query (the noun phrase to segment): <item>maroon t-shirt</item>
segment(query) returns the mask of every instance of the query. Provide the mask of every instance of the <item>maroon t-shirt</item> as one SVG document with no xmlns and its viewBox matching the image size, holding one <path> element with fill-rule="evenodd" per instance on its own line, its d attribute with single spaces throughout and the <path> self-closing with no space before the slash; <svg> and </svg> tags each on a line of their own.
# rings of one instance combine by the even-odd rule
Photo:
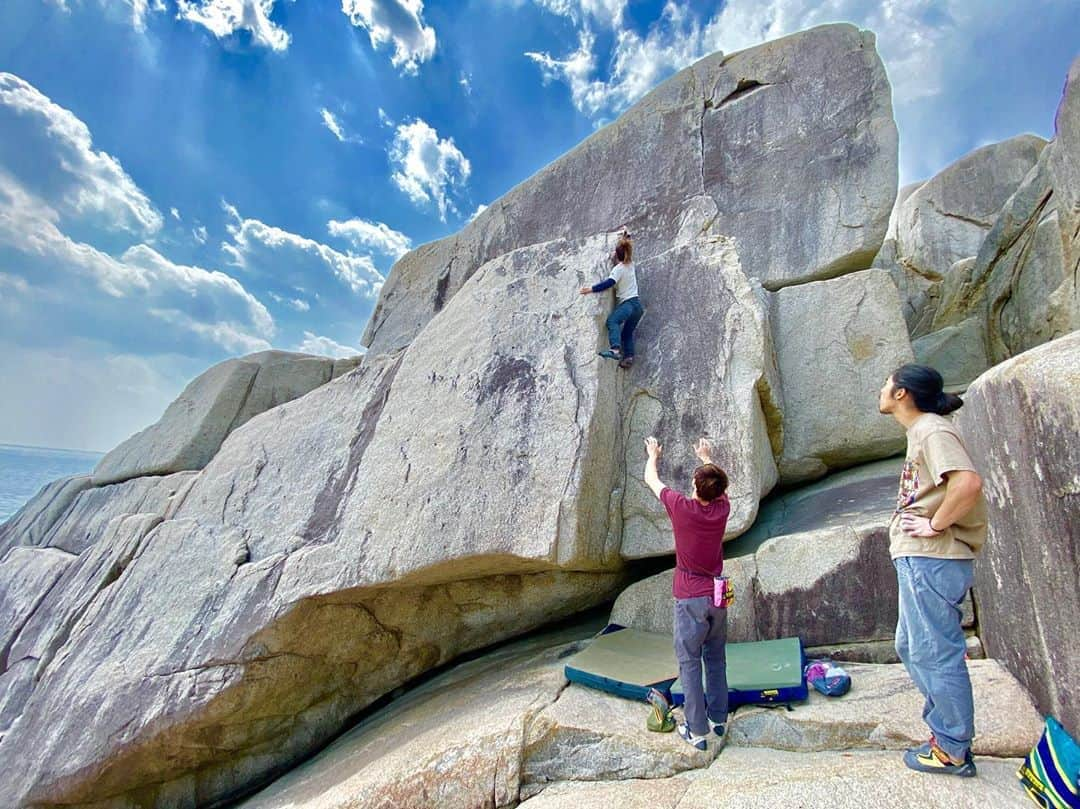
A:
<svg viewBox="0 0 1080 809">
<path fill-rule="evenodd" d="M 666 487 L 660 491 L 660 498 L 671 519 L 675 543 L 677 565 L 673 581 L 673 596 L 678 599 L 713 595 L 713 577 L 721 575 L 723 568 L 723 539 L 730 510 L 730 503 L 726 494 L 706 505 Z"/>
</svg>

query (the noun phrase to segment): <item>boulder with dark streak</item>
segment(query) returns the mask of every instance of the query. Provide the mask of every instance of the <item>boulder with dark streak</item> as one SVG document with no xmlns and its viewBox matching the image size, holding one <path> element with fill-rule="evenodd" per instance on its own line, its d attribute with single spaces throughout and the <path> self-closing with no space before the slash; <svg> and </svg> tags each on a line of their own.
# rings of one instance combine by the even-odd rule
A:
<svg viewBox="0 0 1080 809">
<path fill-rule="evenodd" d="M 1041 152 L 1035 166 L 1005 204 L 980 247 L 974 265 L 955 283 L 943 288 L 931 330 L 961 324 L 974 314 L 984 326 L 989 365 L 995 364 L 1080 327 L 1080 288 L 1076 285 L 1080 268 L 1080 57 L 1071 66 L 1055 121 L 1055 136 Z"/>
<path fill-rule="evenodd" d="M 628 227 L 635 237 L 635 258 L 645 259 L 669 249 L 677 233 L 682 212 L 695 197 L 708 197 L 717 211 L 710 232 L 733 239 L 745 274 L 772 289 L 867 268 L 881 245 L 897 185 L 898 136 L 892 113 L 891 90 L 871 33 L 843 23 L 818 27 L 727 56 L 717 53 L 691 65 L 653 90 L 616 120 L 491 204 L 459 233 L 412 250 L 393 265 L 362 341 L 375 353 L 406 346 L 485 261 L 519 247 L 560 238 L 573 238 Z"/>
<path fill-rule="evenodd" d="M 1080 737 L 1080 658 L 1077 654 L 1076 627 L 1080 625 L 1080 418 L 1080 332 L 1074 332 L 992 368 L 973 383 L 955 420 L 983 478 L 988 507 L 989 538 L 975 568 L 981 639 L 988 655 L 1001 660 L 1033 694 L 1040 712 L 1055 715 L 1075 737 Z"/>
<path fill-rule="evenodd" d="M 368 359 L 361 367 L 299 398 L 260 414 L 232 432 L 207 466 L 152 523 L 128 523 L 132 533 L 78 545 L 79 557 L 56 549 L 15 549 L 11 552 L 64 555 L 50 581 L 58 584 L 44 600 L 19 600 L 17 626 L 3 674 L 12 684 L 0 747 L 0 805 L 195 806 L 227 797 L 295 762 L 338 732 L 348 717 L 409 679 L 466 652 L 604 601 L 623 583 L 619 525 L 608 526 L 617 479 L 617 421 L 598 404 L 614 398 L 618 369 L 595 355 L 602 309 L 576 292 L 608 252 L 604 237 L 576 243 L 557 242 L 509 254 L 481 269 L 407 351 Z M 142 478 L 118 486 L 133 489 L 164 478 Z"/>
</svg>

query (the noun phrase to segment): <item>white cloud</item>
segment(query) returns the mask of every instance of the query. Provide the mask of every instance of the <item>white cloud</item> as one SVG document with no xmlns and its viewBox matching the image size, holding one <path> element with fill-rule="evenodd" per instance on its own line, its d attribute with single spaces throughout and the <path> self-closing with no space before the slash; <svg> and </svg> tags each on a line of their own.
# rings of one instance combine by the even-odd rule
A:
<svg viewBox="0 0 1080 809">
<path fill-rule="evenodd" d="M 310 305 L 305 300 L 297 298 L 290 299 L 272 292 L 268 292 L 269 296 L 275 301 L 280 304 L 288 306 L 299 312 L 306 312 L 310 310 Z"/>
<path fill-rule="evenodd" d="M 251 344 L 265 344 L 263 337 L 272 337 L 276 330 L 273 319 L 263 304 L 243 287 L 238 280 L 222 272 L 178 264 L 170 261 L 147 245 L 136 245 L 123 253 L 122 260 L 128 265 L 139 269 L 154 293 L 169 292 L 166 300 L 177 299 L 180 304 L 188 300 L 198 301 L 199 305 L 195 309 L 204 312 L 209 308 L 215 316 L 208 319 L 210 326 L 222 328 L 222 333 L 237 333 L 254 332 L 250 337 Z M 198 333 L 213 333 L 209 331 L 192 329 Z"/>
<path fill-rule="evenodd" d="M 0 74 L 0 105 L 17 116 L 6 138 L 20 155 L 31 151 L 40 170 L 27 180 L 15 172 L 25 173 L 24 161 L 0 159 L 0 247 L 18 258 L 10 266 L 18 268 L 16 277 L 33 277 L 37 297 L 66 319 L 51 331 L 73 333 L 89 322 L 131 334 L 152 332 L 159 343 L 209 340 L 217 346 L 267 345 L 276 328 L 266 308 L 237 281 L 224 273 L 174 263 L 146 244 L 134 244 L 118 256 L 67 234 L 68 225 L 77 225 L 80 233 L 107 230 L 143 236 L 155 234 L 162 226 L 162 217 L 113 156 L 94 150 L 90 130 L 75 114 L 55 104 L 28 83 L 10 74 Z M 178 327 L 175 334 L 162 328 L 160 312 L 170 312 L 166 321 Z M 109 321 L 123 311 L 121 324 Z"/>
<path fill-rule="evenodd" d="M 394 128 L 394 122 L 381 107 L 378 110 L 379 123 L 386 128 Z"/>
<path fill-rule="evenodd" d="M 235 266 L 248 267 L 266 265 L 273 266 L 288 262 L 294 265 L 301 260 L 314 263 L 313 272 L 317 268 L 328 269 L 355 293 L 368 298 L 376 298 L 384 279 L 376 268 L 370 256 L 339 252 L 324 244 L 264 223 L 258 220 L 242 218 L 234 206 L 223 201 L 223 207 L 231 221 L 226 228 L 233 238 L 233 244 L 226 243 L 221 246 Z"/>
<path fill-rule="evenodd" d="M 176 221 L 181 221 L 181 216 L 179 210 L 175 207 L 170 207 L 170 214 Z"/>
<path fill-rule="evenodd" d="M 488 205 L 484 204 L 479 204 L 475 211 L 469 216 L 469 221 L 476 219 L 482 212 L 488 208 Z"/>
<path fill-rule="evenodd" d="M 228 353 L 269 348 L 277 327 L 266 308 L 234 278 L 218 271 L 173 262 L 140 239 L 155 234 L 163 225 L 161 215 L 113 156 L 94 150 L 90 130 L 81 120 L 14 75 L 0 73 L 0 141 L 10 148 L 0 150 L 0 251 L 5 272 L 0 273 L 0 320 L 4 343 L 0 351 L 0 378 L 19 380 L 18 396 L 0 397 L 0 426 L 11 439 L 55 446 L 106 448 L 157 417 L 183 384 L 211 358 L 219 359 Z M 106 250 L 85 241 L 99 236 L 111 246 Z M 130 345 L 149 356 L 139 358 L 127 352 Z"/>
<path fill-rule="evenodd" d="M 463 90 L 467 96 L 472 94 L 471 75 L 462 71 L 459 78 L 459 85 L 462 86 Z"/>
<path fill-rule="evenodd" d="M 266 341 L 276 329 L 267 309 L 236 280 L 221 272 L 175 264 L 144 243 L 129 248 L 118 258 L 69 237 L 57 227 L 58 214 L 43 201 L 33 196 L 12 177 L 0 169 L 0 245 L 22 254 L 22 264 L 45 284 L 62 291 L 76 305 L 91 305 L 95 290 L 110 298 L 135 302 L 128 315 L 133 325 L 139 322 L 143 312 L 197 312 L 186 320 L 173 315 L 165 319 L 198 337 L 208 338 L 229 350 L 245 340 L 247 345 L 269 346 Z M 79 282 L 90 284 L 81 290 Z"/>
<path fill-rule="evenodd" d="M 225 38 L 241 30 L 249 32 L 255 44 L 277 51 L 285 51 L 290 43 L 290 35 L 269 19 L 276 0 L 177 0 L 177 17 L 205 27 L 218 38 Z"/>
<path fill-rule="evenodd" d="M 545 84 L 555 80 L 562 80 L 569 86 L 574 106 L 580 111 L 593 114 L 606 103 L 606 86 L 604 82 L 591 78 L 596 69 L 596 61 L 593 52 L 595 37 L 587 28 L 579 32 L 579 45 L 577 50 L 561 59 L 554 57 L 547 53 L 535 52 L 526 52 L 525 56 L 540 65 L 542 77 Z"/>
<path fill-rule="evenodd" d="M 347 134 L 336 116 L 328 109 L 324 107 L 319 110 L 324 126 L 341 142 L 354 142 L 361 143 L 362 141 Z"/>
<path fill-rule="evenodd" d="M 132 24 L 135 29 L 140 32 L 145 30 L 146 19 L 150 11 L 159 12 L 163 12 L 167 10 L 163 0 L 125 0 L 130 4 L 132 12 Z"/>
<path fill-rule="evenodd" d="M 107 12 L 111 12 L 115 10 L 123 10 L 125 6 L 130 8 L 130 22 L 135 30 L 141 32 L 145 31 L 147 18 L 151 11 L 158 13 L 168 11 L 163 0 L 97 0 L 98 4 Z M 51 0 L 55 5 L 64 12 L 70 12 L 70 6 L 67 0 Z"/>
<path fill-rule="evenodd" d="M 596 37 L 587 26 L 578 31 L 578 49 L 563 58 L 554 57 L 548 53 L 529 52 L 524 55 L 540 65 L 544 83 L 558 79 L 569 87 L 573 104 L 580 111 L 602 123 L 604 117 L 620 113 L 648 92 L 665 78 L 715 49 L 705 43 L 700 25 L 683 7 L 669 1 L 663 10 L 661 16 L 649 29 L 645 37 L 629 29 L 616 31 L 614 46 L 605 69 L 608 78 L 601 78 L 595 53 Z"/>
<path fill-rule="evenodd" d="M 607 80 L 596 78 L 595 35 L 588 29 L 580 30 L 577 50 L 560 59 L 545 53 L 527 52 L 526 56 L 540 65 L 544 81 L 561 80 L 569 86 L 574 107 L 591 117 L 615 114 L 625 109 L 650 90 L 664 78 L 701 57 L 697 44 L 699 37 L 682 38 L 665 36 L 662 28 L 656 27 L 643 39 L 634 31 L 624 30 L 617 33 Z"/>
<path fill-rule="evenodd" d="M 328 337 L 316 335 L 309 331 L 304 331 L 304 340 L 295 348 L 298 352 L 338 358 L 348 358 L 366 353 L 366 349 L 347 346 L 339 343 Z"/>
<path fill-rule="evenodd" d="M 208 239 L 208 232 L 205 226 L 200 225 L 192 229 L 192 237 L 198 244 L 202 245 L 206 243 Z"/>
<path fill-rule="evenodd" d="M 702 49 L 734 52 L 804 29 L 829 22 L 848 21 L 876 32 L 880 52 L 889 69 L 895 100 L 903 103 L 939 93 L 943 83 L 942 66 L 949 47 L 949 40 L 959 33 L 956 23 L 958 16 L 981 13 L 956 0 L 895 0 L 885 3 L 868 0 L 772 0 L 768 2 L 752 2 L 748 0 L 731 0 L 701 31 Z"/>
<path fill-rule="evenodd" d="M 341 142 L 363 144 L 363 139 L 355 135 L 350 134 L 346 131 L 339 118 L 327 108 L 324 107 L 319 110 L 324 126 Z"/>
<path fill-rule="evenodd" d="M 33 126 L 33 135 L 40 139 L 42 135 L 50 151 L 49 158 L 60 170 L 64 179 L 63 187 L 56 190 L 58 198 L 53 201 L 54 208 L 62 215 L 97 219 L 103 226 L 145 236 L 155 234 L 163 225 L 162 217 L 116 158 L 103 151 L 94 151 L 91 134 L 86 124 L 68 110 L 56 104 L 29 83 L 11 73 L 0 73 L 0 105 L 27 119 Z"/>
<path fill-rule="evenodd" d="M 4 299 L 5 289 L 12 290 L 18 294 L 23 295 L 29 292 L 30 287 L 26 280 L 16 275 L 0 272 L 0 299 Z"/>
<path fill-rule="evenodd" d="M 420 118 L 410 123 L 398 126 L 390 152 L 391 163 L 394 168 L 392 180 L 417 205 L 433 203 L 437 206 L 441 220 L 446 221 L 446 210 L 458 212 L 449 196 L 454 190 L 463 188 L 471 172 L 470 162 L 457 147 L 452 138 L 440 139 L 435 129 Z"/>
<path fill-rule="evenodd" d="M 575 108 L 594 118 L 622 112 L 669 75 L 714 51 L 733 53 L 788 34 L 828 22 L 847 21 L 876 32 L 879 50 L 888 68 L 897 104 L 937 94 L 944 82 L 942 64 L 949 51 L 949 41 L 957 35 L 956 17 L 978 13 L 956 0 L 894 0 L 886 3 L 862 0 L 728 0 L 714 17 L 701 21 L 686 8 L 670 0 L 644 37 L 631 30 L 618 30 L 619 3 L 602 4 L 564 0 L 537 0 L 539 5 L 581 22 L 577 49 L 562 58 L 535 51 L 525 54 L 541 67 L 544 81 L 558 80 L 568 85 Z M 599 65 L 595 37 L 588 25 L 589 18 L 616 28 L 615 43 L 608 59 Z M 596 5 L 606 6 L 606 12 L 597 12 Z"/>
<path fill-rule="evenodd" d="M 344 141 L 345 137 L 344 133 L 334 114 L 325 108 L 320 108 L 320 113 L 325 127 L 340 141 Z"/>
<path fill-rule="evenodd" d="M 166 309 L 151 307 L 148 311 L 153 316 L 182 330 L 190 332 L 206 340 L 214 343 L 235 354 L 245 354 L 270 349 L 272 345 L 266 340 L 251 334 L 236 324 L 224 321 L 209 322 L 197 319 L 181 309 Z"/>
<path fill-rule="evenodd" d="M 621 24 L 623 13 L 627 4 L 627 0 L 535 0 L 536 4 L 555 14 L 566 17 L 578 23 L 584 22 L 590 18 L 607 27 L 613 28 Z"/>
<path fill-rule="evenodd" d="M 19 381 L 17 396 L 0 396 L 0 441 L 46 446 L 102 451 L 110 449 L 135 431 L 154 423 L 193 376 L 201 370 L 205 362 L 168 354 L 143 357 L 115 351 L 105 344 L 76 338 L 54 346 L 32 348 L 0 340 L 0 378 Z"/>
<path fill-rule="evenodd" d="M 343 221 L 331 220 L 328 224 L 328 231 L 333 236 L 347 239 L 357 248 L 371 248 L 396 260 L 409 251 L 412 246 L 411 240 L 405 235 L 380 222 L 374 222 L 356 218 Z"/>
<path fill-rule="evenodd" d="M 59 216 L 55 210 L 29 192 L 11 176 L 0 170 L 0 243 L 32 257 L 50 262 L 63 271 L 73 272 L 93 280 L 100 290 L 113 297 L 122 297 L 129 291 L 146 288 L 146 283 L 137 270 L 87 244 L 77 242 L 67 237 L 57 226 Z"/>
<path fill-rule="evenodd" d="M 423 0 L 342 0 L 342 10 L 349 18 L 353 25 L 367 29 L 373 48 L 378 48 L 385 43 L 392 43 L 394 51 L 390 62 L 408 74 L 416 74 L 419 64 L 431 58 L 436 48 L 436 35 L 434 30 L 423 23 Z"/>
</svg>

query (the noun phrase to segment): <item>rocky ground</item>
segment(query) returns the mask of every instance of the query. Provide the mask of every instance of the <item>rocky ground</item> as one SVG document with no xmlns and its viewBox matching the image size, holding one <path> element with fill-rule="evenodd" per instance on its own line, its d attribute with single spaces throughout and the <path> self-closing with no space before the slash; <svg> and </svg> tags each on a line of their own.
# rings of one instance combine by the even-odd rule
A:
<svg viewBox="0 0 1080 809">
<path fill-rule="evenodd" d="M 971 661 L 970 668 L 976 699 L 976 755 L 981 777 L 968 781 L 916 774 L 903 767 L 900 752 L 925 740 L 926 731 L 920 720 L 921 697 L 898 664 L 847 664 L 854 685 L 848 695 L 833 700 L 815 693 L 792 710 L 740 707 L 731 717 L 726 744 L 713 744 L 702 754 L 674 735 L 646 731 L 648 706 L 569 683 L 562 676 L 566 658 L 587 642 L 578 626 L 515 643 L 439 675 L 348 732 L 327 749 L 241 804 L 246 809 L 339 809 L 366 807 L 496 807 L 507 806 L 592 808 L 613 806 L 690 808 L 701 806 L 847 806 L 1024 807 L 1028 802 L 1014 776 L 1020 759 L 1038 738 L 1042 722 L 1025 690 L 995 661 Z"/>
</svg>

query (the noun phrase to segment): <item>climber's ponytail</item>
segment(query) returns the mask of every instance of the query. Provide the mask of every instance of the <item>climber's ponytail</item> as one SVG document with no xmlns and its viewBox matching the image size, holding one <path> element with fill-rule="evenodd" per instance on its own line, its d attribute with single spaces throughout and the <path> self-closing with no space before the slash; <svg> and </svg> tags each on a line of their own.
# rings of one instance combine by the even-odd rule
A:
<svg viewBox="0 0 1080 809">
<path fill-rule="evenodd" d="M 958 395 L 944 392 L 943 388 L 944 384 L 940 373 L 928 365 L 906 364 L 897 369 L 891 376 L 895 388 L 907 390 L 912 396 L 916 406 L 920 411 L 946 415 L 958 409 L 963 405 L 963 401 Z"/>
</svg>

